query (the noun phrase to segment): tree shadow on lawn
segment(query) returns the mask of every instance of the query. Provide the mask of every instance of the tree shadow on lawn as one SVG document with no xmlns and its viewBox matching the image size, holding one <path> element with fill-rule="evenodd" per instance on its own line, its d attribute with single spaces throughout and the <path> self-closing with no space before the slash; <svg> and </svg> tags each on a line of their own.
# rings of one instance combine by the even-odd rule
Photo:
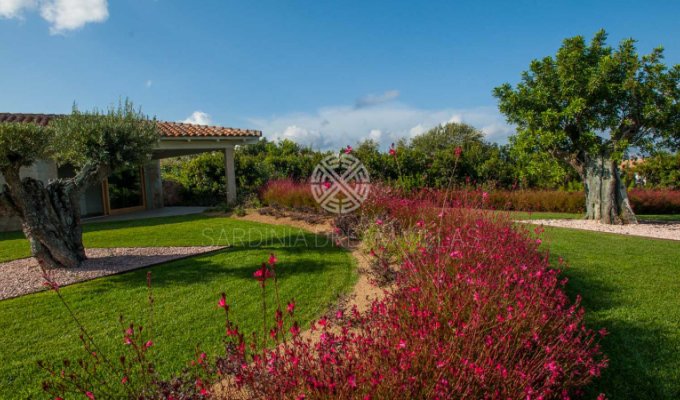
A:
<svg viewBox="0 0 680 400">
<path fill-rule="evenodd" d="M 202 214 L 189 214 L 187 215 L 160 217 L 156 217 L 128 220 L 92 222 L 86 222 L 83 226 L 84 232 L 96 232 L 104 230 L 113 230 L 125 228 L 137 228 L 150 227 L 189 222 L 198 222 L 218 218 L 218 217 Z"/>
<path fill-rule="evenodd" d="M 288 278 L 295 275 L 318 275 L 328 270 L 342 268 L 350 270 L 345 258 L 338 258 L 342 253 L 349 257 L 347 250 L 330 244 L 326 237 L 305 232 L 306 245 L 294 245 L 301 236 L 293 235 L 285 235 L 267 241 L 264 245 L 260 239 L 206 254 L 202 254 L 125 272 L 112 276 L 97 279 L 111 279 L 113 285 L 146 285 L 146 273 L 151 271 L 154 288 L 185 283 L 205 283 L 214 281 L 217 276 L 228 279 L 252 280 L 254 272 L 266 261 L 270 253 L 275 253 L 279 259 L 276 270 L 278 279 L 283 283 Z M 110 289 L 107 284 L 92 289 L 92 294 L 102 293 Z M 286 258 L 291 255 L 292 260 Z"/>
<path fill-rule="evenodd" d="M 609 334 L 600 341 L 603 351 L 609 359 L 609 365 L 600 377 L 587 387 L 585 398 L 595 398 L 600 393 L 605 393 L 610 399 L 629 398 L 653 399 L 680 398 L 680 343 L 677 333 L 658 321 L 648 318 L 644 321 L 631 313 L 640 312 L 626 309 L 635 306 L 635 300 L 623 293 L 621 289 L 611 285 L 594 275 L 574 268 L 567 268 L 561 273 L 570 279 L 565 290 L 573 301 L 578 294 L 582 295 L 582 305 L 586 311 L 586 323 L 589 328 L 596 330 L 605 327 Z"/>
</svg>

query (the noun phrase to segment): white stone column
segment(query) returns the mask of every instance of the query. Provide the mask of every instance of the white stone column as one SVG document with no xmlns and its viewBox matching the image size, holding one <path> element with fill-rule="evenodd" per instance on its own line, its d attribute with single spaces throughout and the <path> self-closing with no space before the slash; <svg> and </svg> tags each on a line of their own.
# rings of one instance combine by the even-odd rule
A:
<svg viewBox="0 0 680 400">
<path fill-rule="evenodd" d="M 225 157 L 225 167 L 226 189 L 226 200 L 228 204 L 232 204 L 236 202 L 236 183 L 234 161 L 234 146 L 226 147 L 224 151 Z"/>
</svg>

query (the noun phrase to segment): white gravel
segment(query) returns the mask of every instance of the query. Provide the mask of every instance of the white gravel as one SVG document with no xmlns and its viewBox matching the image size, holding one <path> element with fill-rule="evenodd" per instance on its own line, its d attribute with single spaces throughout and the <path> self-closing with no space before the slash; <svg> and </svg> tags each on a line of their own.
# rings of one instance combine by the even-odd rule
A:
<svg viewBox="0 0 680 400">
<path fill-rule="evenodd" d="M 570 219 L 545 219 L 541 220 L 523 220 L 518 222 L 557 227 L 578 229 L 619 234 L 654 238 L 663 239 L 676 240 L 680 241 L 680 222 L 670 222 L 666 223 L 652 222 L 644 222 L 634 225 L 612 225 L 602 224 L 592 220 Z"/>
<path fill-rule="evenodd" d="M 86 249 L 87 260 L 78 268 L 64 269 L 54 269 L 49 272 L 51 279 L 62 286 L 145 267 L 187 257 L 223 249 L 225 246 L 196 246 L 192 247 L 152 247 L 130 248 L 100 248 Z M 31 257 L 0 263 L 0 300 L 19 296 L 40 291 L 45 289 L 42 273 L 35 258 Z"/>
</svg>

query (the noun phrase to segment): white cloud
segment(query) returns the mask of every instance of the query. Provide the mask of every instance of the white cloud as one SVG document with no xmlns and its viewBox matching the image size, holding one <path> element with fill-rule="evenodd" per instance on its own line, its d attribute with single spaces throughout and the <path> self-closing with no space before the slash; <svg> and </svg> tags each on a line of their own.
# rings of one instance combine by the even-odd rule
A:
<svg viewBox="0 0 680 400">
<path fill-rule="evenodd" d="M 372 94 L 366 95 L 356 100 L 355 107 L 358 108 L 363 108 L 377 105 L 385 103 L 397 99 L 401 93 L 397 90 L 390 90 L 378 95 Z"/>
<path fill-rule="evenodd" d="M 37 9 L 40 13 L 41 17 L 50 23 L 50 34 L 60 34 L 64 32 L 81 28 L 87 23 L 102 22 L 108 19 L 108 4 L 107 0 L 0 0 L 0 17 L 9 18 L 21 18 L 24 10 L 32 11 Z"/>
<path fill-rule="evenodd" d="M 210 115 L 204 112 L 200 111 L 194 111 L 190 116 L 181 122 L 186 123 L 201 125 L 211 125 L 212 121 Z"/>
<path fill-rule="evenodd" d="M 372 129 L 369 133 L 367 139 L 372 140 L 378 143 L 380 143 L 382 136 L 382 131 L 378 129 Z"/>
<path fill-rule="evenodd" d="M 36 4 L 36 0 L 0 0 L 0 17 L 7 18 L 21 18 L 23 10 L 35 8 Z"/>
<path fill-rule="evenodd" d="M 249 123 L 261 130 L 268 139 L 277 140 L 287 138 L 318 149 L 336 149 L 369 138 L 378 141 L 384 149 L 391 143 L 401 138 L 409 138 L 423 133 L 434 126 L 449 122 L 464 122 L 476 127 L 485 133 L 487 140 L 504 142 L 514 129 L 506 124 L 503 116 L 494 107 L 482 107 L 466 109 L 422 109 L 394 102 L 366 108 L 358 108 L 351 106 L 335 106 L 322 108 L 313 113 L 296 113 L 266 118 L 250 118 Z"/>
</svg>

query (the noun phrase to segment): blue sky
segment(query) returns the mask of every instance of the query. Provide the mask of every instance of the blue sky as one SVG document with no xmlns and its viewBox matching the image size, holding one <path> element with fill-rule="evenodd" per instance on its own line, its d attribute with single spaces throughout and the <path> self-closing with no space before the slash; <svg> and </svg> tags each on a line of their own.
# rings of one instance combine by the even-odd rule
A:
<svg viewBox="0 0 680 400">
<path fill-rule="evenodd" d="M 531 59 L 554 54 L 563 38 L 579 34 L 589 37 L 602 27 L 609 31 L 612 45 L 626 37 L 638 38 L 641 53 L 663 44 L 668 64 L 680 63 L 680 2 L 672 1 L 367 1 L 292 1 L 46 0 L 0 0 L 0 112 L 68 112 L 74 100 L 82 108 L 105 107 L 126 96 L 162 120 L 190 121 L 263 130 L 269 139 L 288 137 L 318 148 L 336 147 L 370 137 L 386 145 L 400 137 L 411 137 L 437 124 L 449 121 L 466 121 L 485 131 L 489 140 L 503 141 L 512 130 L 497 111 L 491 88 L 507 81 L 515 83 Z"/>
</svg>

